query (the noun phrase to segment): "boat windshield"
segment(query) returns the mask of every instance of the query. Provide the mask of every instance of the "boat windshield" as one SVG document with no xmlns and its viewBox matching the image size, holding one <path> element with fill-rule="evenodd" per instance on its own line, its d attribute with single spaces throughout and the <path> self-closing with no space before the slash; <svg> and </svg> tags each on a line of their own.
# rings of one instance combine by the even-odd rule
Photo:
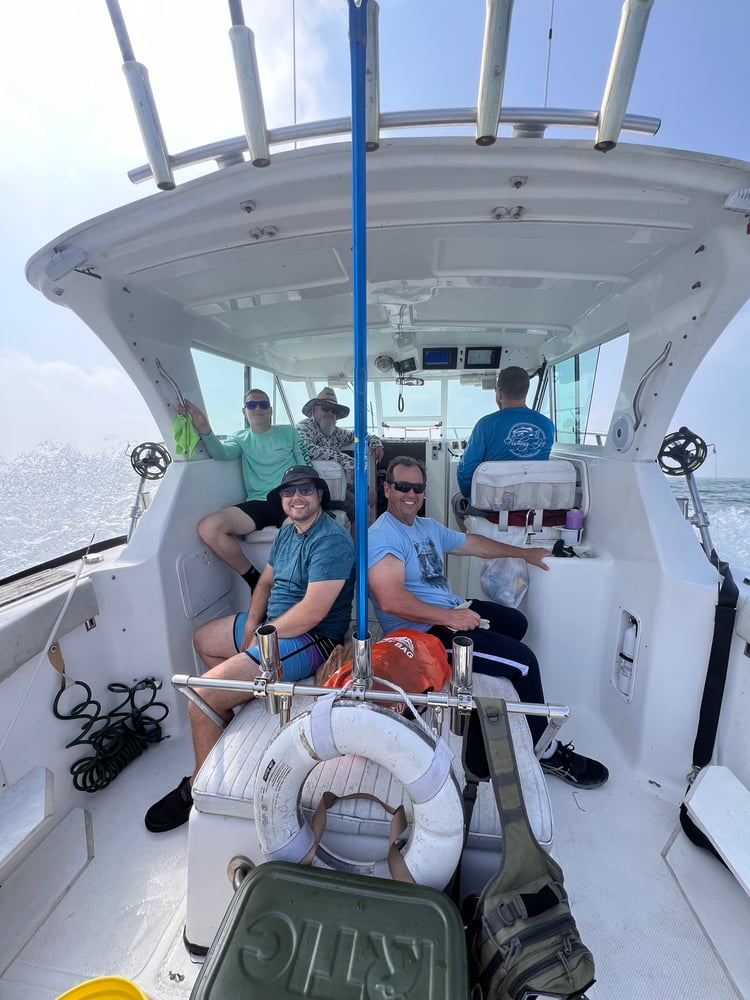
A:
<svg viewBox="0 0 750 1000">
<path fill-rule="evenodd" d="M 368 380 L 367 431 L 389 439 L 444 439 L 460 447 L 468 438 L 477 420 L 495 408 L 495 374 L 490 372 L 464 373 L 454 371 L 414 378 Z M 554 421 L 559 444 L 603 446 L 614 408 L 625 359 L 628 334 L 575 355 L 533 376 L 527 403 L 539 400 L 538 408 Z M 350 408 L 350 414 L 337 422 L 340 427 L 354 429 L 354 393 L 352 383 L 342 379 L 291 379 L 195 348 L 192 353 L 207 413 L 215 432 L 221 436 L 235 432 L 242 424 L 241 406 L 244 393 L 252 387 L 265 390 L 272 402 L 275 423 L 295 423 L 302 419 L 302 406 L 325 386 L 331 384 L 340 403 Z"/>
</svg>

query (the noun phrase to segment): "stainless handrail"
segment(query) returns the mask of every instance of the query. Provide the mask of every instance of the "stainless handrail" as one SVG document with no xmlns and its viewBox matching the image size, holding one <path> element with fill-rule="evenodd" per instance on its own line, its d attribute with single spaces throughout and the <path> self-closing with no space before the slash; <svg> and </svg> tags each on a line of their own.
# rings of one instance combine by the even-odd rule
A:
<svg viewBox="0 0 750 1000">
<path fill-rule="evenodd" d="M 598 129 L 600 111 L 551 108 L 530 108 L 508 107 L 501 110 L 499 124 L 512 126 L 515 134 L 542 138 L 546 129 L 556 127 Z M 434 128 L 464 126 L 475 126 L 477 121 L 477 108 L 467 107 L 451 109 L 417 110 L 381 113 L 380 118 L 380 130 Z M 269 146 L 285 145 L 310 139 L 329 138 L 351 134 L 351 118 L 347 116 L 270 129 L 267 134 Z M 169 158 L 171 169 L 176 170 L 202 162 L 213 161 L 231 164 L 248 149 L 246 136 L 235 136 L 173 154 Z M 627 114 L 622 121 L 622 131 L 653 136 L 658 132 L 662 121 L 658 118 Z M 145 164 L 128 171 L 128 178 L 136 185 L 153 177 L 150 166 Z"/>
</svg>

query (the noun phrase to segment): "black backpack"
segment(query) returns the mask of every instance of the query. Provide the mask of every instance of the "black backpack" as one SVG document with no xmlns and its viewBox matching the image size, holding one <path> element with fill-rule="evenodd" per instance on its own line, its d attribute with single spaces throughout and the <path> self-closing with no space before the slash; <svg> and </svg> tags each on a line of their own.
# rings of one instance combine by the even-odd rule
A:
<svg viewBox="0 0 750 1000">
<path fill-rule="evenodd" d="M 475 698 L 476 712 L 472 714 L 466 728 L 463 747 L 463 763 L 468 783 L 464 793 L 467 830 L 479 781 L 491 780 L 500 816 L 504 853 L 499 873 L 483 888 L 466 928 L 473 1000 L 585 1000 L 584 993 L 594 982 L 594 962 L 590 951 L 582 942 L 569 906 L 560 866 L 540 847 L 532 832 L 522 796 L 513 745 L 510 737 L 504 700 Z"/>
</svg>

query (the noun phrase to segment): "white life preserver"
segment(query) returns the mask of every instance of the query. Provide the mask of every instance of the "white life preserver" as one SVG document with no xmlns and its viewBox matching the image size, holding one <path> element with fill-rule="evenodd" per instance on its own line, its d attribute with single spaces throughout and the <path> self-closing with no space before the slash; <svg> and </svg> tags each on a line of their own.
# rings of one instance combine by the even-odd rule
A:
<svg viewBox="0 0 750 1000">
<path fill-rule="evenodd" d="M 320 761 L 348 754 L 366 756 L 387 769 L 402 784 L 413 805 L 413 820 L 408 841 L 401 854 L 415 882 L 442 890 L 455 872 L 463 846 L 463 811 L 460 790 L 451 768 L 453 753 L 442 738 L 435 744 L 417 726 L 391 711 L 373 705 L 336 702 L 336 694 L 318 700 L 313 708 L 293 719 L 267 746 L 257 770 L 254 797 L 254 812 L 260 847 L 267 860 L 301 861 L 315 845 L 314 834 L 300 807 L 301 790 L 307 776 Z M 387 860 L 363 863 L 341 862 L 326 853 L 325 860 L 316 854 L 312 864 L 323 868 L 341 867 L 349 871 L 391 878 Z"/>
</svg>

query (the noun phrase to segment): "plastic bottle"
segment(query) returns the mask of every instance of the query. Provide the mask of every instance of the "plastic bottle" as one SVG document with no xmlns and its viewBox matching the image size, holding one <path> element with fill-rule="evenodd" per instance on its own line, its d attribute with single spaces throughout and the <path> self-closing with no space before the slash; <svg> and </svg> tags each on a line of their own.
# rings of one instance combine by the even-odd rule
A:
<svg viewBox="0 0 750 1000">
<path fill-rule="evenodd" d="M 633 672 L 637 633 L 637 623 L 631 618 L 623 634 L 621 651 L 618 655 L 618 664 L 617 687 L 624 695 L 628 696 L 632 693 Z"/>
<path fill-rule="evenodd" d="M 581 511 L 577 509 L 572 509 L 566 512 L 566 521 L 565 528 L 579 531 L 583 526 L 584 517 Z"/>
</svg>

